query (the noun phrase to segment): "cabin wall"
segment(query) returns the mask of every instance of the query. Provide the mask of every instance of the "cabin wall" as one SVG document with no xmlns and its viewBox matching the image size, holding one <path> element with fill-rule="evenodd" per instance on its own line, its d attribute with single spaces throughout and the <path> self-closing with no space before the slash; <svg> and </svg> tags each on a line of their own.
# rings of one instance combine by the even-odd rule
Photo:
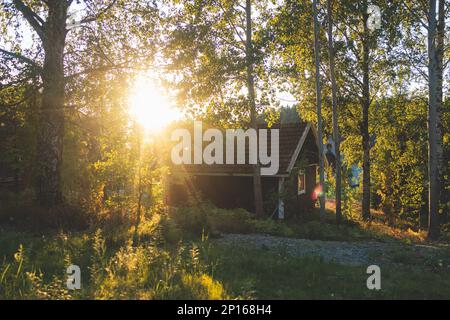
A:
<svg viewBox="0 0 450 320">
<path fill-rule="evenodd" d="M 295 218 L 303 216 L 313 209 L 316 201 L 316 197 L 314 193 L 317 183 L 317 178 L 318 148 L 314 136 L 311 131 L 310 131 L 297 160 L 295 163 L 290 175 L 285 182 L 285 208 L 286 218 Z M 298 174 L 300 170 L 304 170 L 305 174 L 305 194 L 298 195 Z"/>
<path fill-rule="evenodd" d="M 169 183 L 169 197 L 168 201 L 169 205 L 180 206 L 193 205 L 202 201 L 209 201 L 218 207 L 230 209 L 243 208 L 254 213 L 253 176 L 212 176 L 200 175 L 198 176 L 186 176 L 184 180 L 179 179 L 178 183 Z M 271 214 L 275 208 L 276 202 L 275 193 L 278 187 L 278 178 L 272 177 L 262 177 L 263 200 L 267 200 L 266 214 Z"/>
<path fill-rule="evenodd" d="M 315 200 L 314 193 L 316 185 L 316 165 L 308 165 L 310 166 L 294 167 L 294 168 L 290 177 L 286 179 L 284 186 L 284 197 L 285 213 L 286 219 L 303 217 L 306 214 L 311 211 L 315 204 Z M 304 170 L 305 174 L 305 194 L 298 195 L 298 174 L 299 170 Z"/>
<path fill-rule="evenodd" d="M 293 179 L 294 181 L 294 185 L 293 187 L 296 193 L 296 205 L 299 215 L 303 215 L 309 212 L 314 207 L 316 199 L 314 193 L 316 185 L 316 168 L 318 167 L 314 166 L 309 166 L 301 169 L 305 171 L 306 179 L 306 190 L 305 194 L 298 195 L 297 191 L 298 185 L 297 179 Z M 295 178 L 297 178 L 299 168 L 298 170 L 295 171 Z"/>
<path fill-rule="evenodd" d="M 203 201 L 209 201 L 218 207 L 229 209 L 242 208 L 254 213 L 253 177 L 249 176 L 186 176 L 184 180 L 179 179 L 178 183 L 169 183 L 169 193 L 168 204 L 174 206 L 190 206 L 195 205 Z M 311 210 L 314 206 L 315 202 L 313 194 L 316 186 L 316 165 L 311 165 L 307 166 L 303 165 L 294 167 L 291 177 L 285 179 L 283 197 L 285 197 L 285 210 L 286 218 L 299 217 Z M 272 215 L 277 204 L 278 194 L 278 177 L 262 177 L 262 182 L 263 196 L 266 214 L 268 216 Z M 306 194 L 300 195 L 297 194 L 298 183 L 297 176 L 300 169 L 305 170 L 306 180 Z"/>
</svg>

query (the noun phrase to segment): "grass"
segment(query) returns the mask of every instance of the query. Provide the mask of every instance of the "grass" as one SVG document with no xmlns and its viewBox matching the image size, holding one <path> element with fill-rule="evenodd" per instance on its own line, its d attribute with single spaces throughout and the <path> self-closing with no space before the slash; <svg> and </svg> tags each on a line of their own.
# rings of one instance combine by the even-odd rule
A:
<svg viewBox="0 0 450 320">
<path fill-rule="evenodd" d="M 150 242 L 137 247 L 125 244 L 117 249 L 105 247 L 106 239 L 99 233 L 58 234 L 38 237 L 11 232 L 0 235 L 0 246 L 4 260 L 0 270 L 0 299 L 227 299 L 231 298 L 266 299 L 450 299 L 450 277 L 447 266 L 434 261 L 432 266 L 412 255 L 400 252 L 394 259 L 403 266 L 390 267 L 381 265 L 382 275 L 382 289 L 378 291 L 368 290 L 366 286 L 366 267 L 345 266 L 331 262 L 325 262 L 318 257 L 295 258 L 282 253 L 274 253 L 261 249 L 236 248 L 210 241 L 187 242 L 182 245 L 157 248 Z M 65 289 L 65 267 L 70 260 L 82 267 L 82 290 L 73 292 Z M 14 249 L 14 244 L 19 244 L 20 250 Z"/>
<path fill-rule="evenodd" d="M 75 232 L 47 231 L 40 233 L 31 230 L 19 231 L 10 227 L 0 231 L 0 299 L 238 299 L 242 298 L 259 299 L 450 299 L 449 254 L 437 255 L 428 260 L 412 251 L 400 250 L 389 253 L 392 264 L 382 265 L 382 291 L 367 290 L 366 283 L 367 276 L 365 267 L 346 266 L 331 262 L 326 262 L 317 257 L 294 258 L 282 252 L 274 253 L 263 249 L 233 248 L 208 240 L 223 233 L 264 233 L 284 237 L 348 241 L 376 240 L 388 242 L 427 243 L 422 234 L 410 230 L 390 228 L 377 219 L 369 223 L 358 221 L 336 226 L 333 213 L 328 211 L 327 216 L 319 219 L 317 212 L 313 212 L 303 221 L 280 222 L 272 220 L 258 220 L 244 210 L 225 210 L 206 205 L 199 208 L 187 208 L 173 209 L 167 213 L 155 214 L 141 224 L 138 231 L 140 243 L 132 245 L 134 229 L 131 224 L 106 224 L 99 230 L 93 229 Z M 70 263 L 81 266 L 82 291 L 68 291 L 65 285 L 67 276 L 65 270 Z"/>
<path fill-rule="evenodd" d="M 208 267 L 200 258 L 201 251 L 197 245 L 189 244 L 166 245 L 162 240 L 156 241 L 159 236 L 157 231 L 153 231 L 153 240 L 142 241 L 139 245 L 131 245 L 132 229 L 126 236 L 121 229 L 118 235 L 111 231 L 105 235 L 98 229 L 97 232 L 57 233 L 41 236 L 11 231 L 2 232 L 0 242 L 0 299 L 222 299 L 230 297 L 223 289 L 222 284 L 211 277 L 206 271 Z M 72 264 L 80 265 L 81 271 L 82 289 L 78 291 L 66 290 L 66 268 Z"/>
<path fill-rule="evenodd" d="M 213 249 L 213 256 L 219 260 L 218 266 L 214 271 L 214 276 L 224 284 L 225 289 L 233 295 L 256 299 L 450 299 L 450 276 L 447 268 L 430 272 L 423 268 L 412 265 L 406 265 L 401 268 L 385 267 L 381 266 L 382 274 L 381 291 L 367 290 L 366 281 L 369 276 L 366 272 L 366 267 L 343 266 L 338 264 L 325 262 L 318 257 L 300 258 L 295 258 L 280 254 L 273 254 L 263 250 L 250 250 L 242 248 L 230 248 L 226 246 L 218 246 Z"/>
</svg>

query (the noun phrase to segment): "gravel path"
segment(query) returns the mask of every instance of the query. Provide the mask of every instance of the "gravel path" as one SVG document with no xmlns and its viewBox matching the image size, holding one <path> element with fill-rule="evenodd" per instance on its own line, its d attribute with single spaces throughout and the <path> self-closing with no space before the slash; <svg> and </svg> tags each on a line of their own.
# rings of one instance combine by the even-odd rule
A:
<svg viewBox="0 0 450 320">
<path fill-rule="evenodd" d="M 259 234 L 224 234 L 221 238 L 217 239 L 217 243 L 233 247 L 240 246 L 265 250 L 272 252 L 298 257 L 309 256 L 320 256 L 326 261 L 333 261 L 342 264 L 348 265 L 393 264 L 404 263 L 408 264 L 425 263 L 431 259 L 436 260 L 436 257 L 445 251 L 450 254 L 450 250 L 433 246 L 393 243 L 385 243 L 373 241 L 358 242 L 325 241 L 315 240 L 299 239 L 279 237 Z"/>
</svg>

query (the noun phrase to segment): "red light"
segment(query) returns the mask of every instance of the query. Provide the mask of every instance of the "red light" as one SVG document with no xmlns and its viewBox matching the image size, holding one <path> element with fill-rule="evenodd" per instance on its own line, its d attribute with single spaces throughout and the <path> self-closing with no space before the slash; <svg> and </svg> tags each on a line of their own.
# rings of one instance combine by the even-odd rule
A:
<svg viewBox="0 0 450 320">
<path fill-rule="evenodd" d="M 313 200 L 316 200 L 323 195 L 323 189 L 321 185 L 319 185 L 321 184 L 317 185 L 313 192 L 312 197 Z"/>
</svg>

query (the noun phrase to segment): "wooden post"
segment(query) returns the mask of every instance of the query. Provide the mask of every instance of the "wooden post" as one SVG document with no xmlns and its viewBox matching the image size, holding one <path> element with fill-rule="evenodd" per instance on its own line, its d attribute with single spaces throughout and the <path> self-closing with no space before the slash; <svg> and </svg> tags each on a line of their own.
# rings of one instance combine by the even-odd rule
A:
<svg viewBox="0 0 450 320">
<path fill-rule="evenodd" d="M 284 202 L 282 198 L 283 185 L 285 180 L 284 178 L 279 178 L 278 183 L 278 219 L 280 220 L 284 220 L 285 216 L 284 215 Z"/>
</svg>

